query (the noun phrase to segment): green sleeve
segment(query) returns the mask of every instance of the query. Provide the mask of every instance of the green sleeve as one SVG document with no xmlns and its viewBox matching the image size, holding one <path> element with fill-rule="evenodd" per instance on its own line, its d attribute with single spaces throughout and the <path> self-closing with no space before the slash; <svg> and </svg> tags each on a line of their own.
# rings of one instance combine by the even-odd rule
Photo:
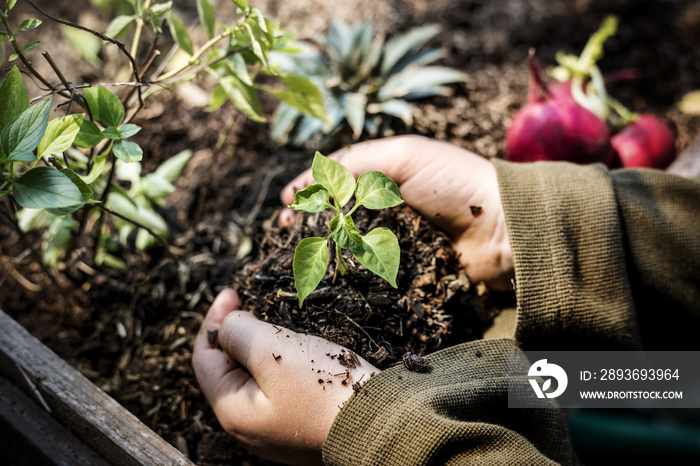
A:
<svg viewBox="0 0 700 466">
<path fill-rule="evenodd" d="M 625 249 L 627 269 L 643 346 L 649 350 L 698 350 L 697 333 L 700 326 L 700 179 L 688 179 L 653 170 L 615 170 L 611 174 L 621 218 L 621 230 L 625 238 Z"/>
<path fill-rule="evenodd" d="M 324 463 L 328 465 L 457 465 L 476 461 L 481 464 L 570 464 L 575 462 L 560 413 L 555 409 L 508 409 L 507 382 L 508 352 L 519 349 L 513 339 L 475 341 L 454 346 L 430 355 L 428 372 L 411 372 L 402 365 L 390 368 L 371 378 L 348 401 L 336 418 L 324 447 Z"/>
<path fill-rule="evenodd" d="M 449 348 L 430 355 L 430 373 L 413 373 L 399 365 L 374 376 L 341 408 L 323 449 L 326 464 L 429 464 L 496 463 L 545 464 L 552 460 L 566 465 L 576 462 L 558 411 L 507 409 L 507 352 L 522 348 L 530 350 L 581 349 L 637 349 L 643 345 L 651 349 L 662 332 L 675 341 L 678 335 L 687 336 L 689 346 L 696 331 L 700 309 L 700 183 L 652 171 L 608 171 L 600 166 L 582 166 L 563 163 L 512 164 L 495 160 L 514 261 L 517 304 L 515 340 L 502 339 L 474 341 Z"/>
<path fill-rule="evenodd" d="M 609 171 L 601 166 L 583 166 L 565 163 L 514 164 L 494 160 L 498 173 L 502 200 L 514 258 L 517 307 L 516 338 L 525 349 L 653 349 L 664 350 L 697 348 L 694 335 L 700 326 L 700 182 L 653 170 L 642 169 Z"/>
<path fill-rule="evenodd" d="M 633 349 L 639 344 L 631 291 L 627 277 L 621 225 L 610 172 L 601 166 L 584 166 L 560 162 L 517 164 L 495 160 L 515 269 L 515 284 L 517 307 L 516 339 L 528 350 L 577 349 Z"/>
</svg>

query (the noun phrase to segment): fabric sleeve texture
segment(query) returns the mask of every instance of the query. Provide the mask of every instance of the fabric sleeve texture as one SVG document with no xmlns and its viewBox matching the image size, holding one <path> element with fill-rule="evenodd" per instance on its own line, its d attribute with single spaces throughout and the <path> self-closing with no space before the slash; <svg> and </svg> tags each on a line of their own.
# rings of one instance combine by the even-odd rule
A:
<svg viewBox="0 0 700 466">
<path fill-rule="evenodd" d="M 648 350 L 697 350 L 700 325 L 700 179 L 685 179 L 654 170 L 635 169 L 614 171 L 611 174 L 621 218 L 621 229 L 625 238 L 627 273 L 631 286 L 637 319 L 644 348 Z"/>
<path fill-rule="evenodd" d="M 513 254 L 518 315 L 516 327 L 516 338 L 524 349 L 539 350 L 633 349 L 638 347 L 639 341 L 630 286 L 627 278 L 623 239 L 613 183 L 609 172 L 603 166 L 583 166 L 560 162 L 554 163 L 513 164 L 501 161 L 493 161 L 497 168 L 502 201 Z"/>
<path fill-rule="evenodd" d="M 446 465 L 469 464 L 570 464 L 574 462 L 572 450 L 566 438 L 563 420 L 557 409 L 508 409 L 507 382 L 508 352 L 519 350 L 512 339 L 474 341 L 454 346 L 430 355 L 428 372 L 411 372 L 401 364 L 386 370 L 366 382 L 339 413 L 324 446 L 324 462 L 329 465 Z"/>
<path fill-rule="evenodd" d="M 576 464 L 576 459 L 558 410 L 507 409 L 507 353 L 518 350 L 588 350 L 677 349 L 673 347 L 655 347 L 655 342 L 688 337 L 685 343 L 698 341 L 695 335 L 700 324 L 700 183 L 657 172 L 639 170 L 609 171 L 601 166 L 584 166 L 562 163 L 514 164 L 494 159 L 515 266 L 516 319 L 514 338 L 482 340 L 460 344 L 430 355 L 429 372 L 413 373 L 399 364 L 369 379 L 346 403 L 338 415 L 324 446 L 324 461 L 330 465 L 371 464 L 404 465 L 445 464 Z"/>
</svg>

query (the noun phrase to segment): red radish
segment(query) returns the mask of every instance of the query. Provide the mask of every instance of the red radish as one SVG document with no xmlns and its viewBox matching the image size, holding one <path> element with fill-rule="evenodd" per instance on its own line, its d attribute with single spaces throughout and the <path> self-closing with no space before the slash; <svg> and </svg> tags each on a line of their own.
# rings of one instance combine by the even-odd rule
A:
<svg viewBox="0 0 700 466">
<path fill-rule="evenodd" d="M 640 167 L 664 169 L 675 159 L 675 137 L 671 129 L 654 115 L 642 114 L 637 119 L 611 138 L 611 143 L 618 156 L 623 167 Z"/>
<path fill-rule="evenodd" d="M 610 144 L 610 136 L 606 124 L 593 113 L 575 103 L 565 89 L 557 89 L 556 93 L 552 92 L 542 78 L 535 57 L 530 56 L 531 83 L 529 103 L 516 114 L 506 134 L 506 160 L 518 162 L 549 161 L 569 161 L 583 164 L 596 163 L 610 164 L 614 153 Z"/>
<path fill-rule="evenodd" d="M 547 88 L 553 99 L 558 100 L 568 100 L 572 102 L 575 102 L 573 97 L 571 88 L 572 84 L 571 79 L 566 81 L 554 81 L 548 84 Z"/>
</svg>

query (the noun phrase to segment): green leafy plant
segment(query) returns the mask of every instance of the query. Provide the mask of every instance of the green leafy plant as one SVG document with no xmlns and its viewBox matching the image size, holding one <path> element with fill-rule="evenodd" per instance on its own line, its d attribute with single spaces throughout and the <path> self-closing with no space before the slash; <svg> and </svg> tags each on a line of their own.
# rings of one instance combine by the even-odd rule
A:
<svg viewBox="0 0 700 466">
<path fill-rule="evenodd" d="M 3 182 L 0 186 L 0 197 L 12 192 L 16 201 L 20 206 L 28 208 L 42 208 L 56 215 L 64 215 L 77 210 L 91 200 L 93 192 L 85 182 L 71 169 L 61 167 L 57 169 L 50 166 L 37 166 L 40 160 L 52 161 L 55 166 L 55 155 L 62 152 L 72 145 L 84 122 L 85 114 L 76 114 L 57 118 L 49 122 L 51 99 L 44 100 L 32 106 L 18 70 L 15 66 L 8 74 L 0 87 L 0 178 Z"/>
<path fill-rule="evenodd" d="M 447 84 L 464 82 L 465 74 L 457 70 L 440 66 L 426 66 L 442 58 L 442 50 L 423 47 L 440 31 L 437 25 L 427 25 L 416 28 L 385 42 L 379 37 L 374 37 L 372 24 L 368 22 L 355 26 L 332 20 L 327 36 L 318 44 L 306 44 L 303 53 L 294 55 L 272 56 L 271 61 L 280 64 L 281 69 L 309 79 L 322 90 L 328 118 L 324 120 L 312 115 L 302 115 L 298 109 L 283 102 L 278 108 L 271 132 L 275 139 L 301 144 L 320 133 L 337 137 L 339 133 L 349 128 L 353 139 L 359 139 L 365 133 L 371 136 L 386 132 L 393 117 L 411 125 L 414 108 L 410 102 L 416 99 L 444 94 L 448 91 Z"/>
<path fill-rule="evenodd" d="M 371 271 L 386 280 L 396 289 L 396 278 L 400 261 L 400 250 L 397 237 L 388 229 L 380 226 L 362 236 L 352 220 L 352 214 L 361 206 L 375 210 L 393 207 L 403 203 L 399 190 L 395 182 L 385 175 L 375 170 L 361 174 L 356 181 L 350 171 L 339 163 L 316 152 L 312 166 L 312 172 L 315 183 L 296 193 L 294 201 L 290 207 L 296 211 L 313 213 L 331 209 L 337 213 L 329 222 L 330 235 L 323 237 L 311 237 L 302 239 L 295 249 L 293 269 L 300 308 L 307 296 L 318 286 L 326 271 L 330 255 L 331 238 L 335 244 L 336 257 L 341 275 L 345 275 L 349 268 L 342 255 L 342 249 L 350 251 L 357 261 Z M 355 205 L 345 214 L 342 210 L 355 195 Z"/>
<path fill-rule="evenodd" d="M 0 197 L 10 196 L 21 209 L 17 209 L 17 222 L 22 231 L 44 228 L 43 261 L 53 267 L 71 250 L 86 243 L 81 236 L 93 232 L 93 262 L 121 266 L 120 260 L 108 252 L 116 250 L 115 243 L 126 244 L 131 232 L 137 227 L 136 247 L 144 249 L 167 236 L 168 226 L 155 207 L 164 205 L 165 196 L 174 190 L 173 183 L 191 156 L 191 151 L 181 152 L 149 174 L 141 175 L 142 148 L 131 139 L 142 127 L 132 123 L 148 98 L 156 93 L 206 73 L 215 75 L 218 82 L 211 95 L 210 110 L 216 110 L 228 101 L 254 121 L 265 121 L 258 91 L 268 91 L 302 111 L 326 118 L 321 93 L 308 79 L 277 71 L 269 65 L 270 52 L 285 54 L 295 51 L 292 38 L 245 0 L 232 0 L 237 17 L 233 24 L 220 24 L 209 0 L 196 0 L 198 19 L 207 41 L 198 44 L 171 1 L 129 0 L 102 4 L 107 8 L 118 6 L 118 13 L 103 33 L 53 17 L 30 0 L 24 0 L 46 17 L 65 26 L 64 34 L 76 47 L 76 51 L 92 64 L 99 63 L 99 48 L 117 46 L 127 65 L 118 69 L 117 76 L 130 74 L 132 81 L 77 85 L 68 80 L 46 51 L 41 53 L 56 74 L 54 78 L 43 75 L 32 64 L 31 58 L 40 45 L 37 29 L 43 22 L 32 17 L 13 28 L 11 14 L 17 0 L 7 0 L 0 12 L 0 43 L 7 40 L 15 52 L 7 58 L 10 62 L 18 60 L 46 94 L 30 100 L 18 67 L 13 67 L 0 86 Z M 275 77 L 282 87 L 257 84 L 256 77 L 260 73 Z M 54 109 L 64 108 L 65 115 L 49 120 L 54 100 L 62 100 Z M 170 43 L 170 51 L 162 55 L 157 48 Z M 147 50 L 142 50 L 150 37 L 152 41 Z M 71 112 L 79 105 L 81 112 Z"/>
</svg>

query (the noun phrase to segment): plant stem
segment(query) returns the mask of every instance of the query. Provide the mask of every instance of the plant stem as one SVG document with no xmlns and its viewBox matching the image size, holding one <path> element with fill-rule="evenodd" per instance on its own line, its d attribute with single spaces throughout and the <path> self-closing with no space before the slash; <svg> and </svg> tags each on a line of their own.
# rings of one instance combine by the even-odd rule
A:
<svg viewBox="0 0 700 466">
<path fill-rule="evenodd" d="M 53 85 L 46 80 L 43 76 L 38 73 L 24 55 L 16 40 L 15 36 L 9 23 L 7 15 L 0 9 L 0 20 L 5 28 L 10 43 L 18 56 L 26 68 L 45 86 L 49 89 L 53 89 Z"/>
<path fill-rule="evenodd" d="M 140 41 L 143 29 L 144 23 L 143 18 L 139 16 L 136 20 L 136 28 L 134 36 L 130 53 L 132 57 L 137 57 L 138 48 Z M 144 3 L 144 10 L 148 10 L 150 8 L 151 0 L 146 0 Z"/>
<path fill-rule="evenodd" d="M 360 205 L 361 204 L 356 203 L 350 210 L 347 214 L 344 215 L 348 216 L 351 216 L 357 209 Z"/>
<path fill-rule="evenodd" d="M 342 249 L 340 247 L 337 243 L 335 243 L 337 260 L 338 262 L 338 268 L 340 272 L 341 276 L 345 276 L 346 274 L 349 270 L 349 268 L 343 257 L 342 253 Z"/>
<path fill-rule="evenodd" d="M 211 39 L 206 43 L 189 59 L 187 63 L 176 69 L 162 75 L 155 80 L 155 82 L 160 82 L 168 79 L 180 73 L 192 65 L 209 49 L 221 40 L 233 34 L 237 30 L 231 29 L 219 34 Z"/>
</svg>

